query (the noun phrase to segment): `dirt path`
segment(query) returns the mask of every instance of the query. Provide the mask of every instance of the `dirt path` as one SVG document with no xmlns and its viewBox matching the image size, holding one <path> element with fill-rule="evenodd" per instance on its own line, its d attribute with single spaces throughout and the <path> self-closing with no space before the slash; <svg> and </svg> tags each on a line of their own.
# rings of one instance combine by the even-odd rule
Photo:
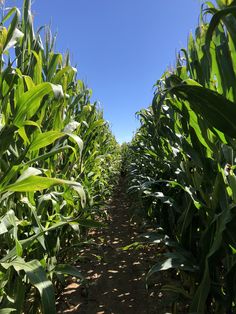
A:
<svg viewBox="0 0 236 314">
<path fill-rule="evenodd" d="M 88 257 L 89 255 L 89 261 L 81 263 L 78 267 L 88 280 L 89 284 L 88 290 L 76 283 L 72 283 L 65 289 L 60 298 L 58 313 L 98 314 L 142 314 L 167 313 L 167 307 L 162 304 L 162 296 L 157 283 L 154 290 L 148 292 L 145 287 L 145 274 L 150 268 L 150 263 L 155 257 L 155 248 L 150 248 L 146 247 L 141 249 L 124 251 L 120 249 L 138 240 L 137 226 L 130 224 L 127 202 L 121 186 L 117 191 L 108 207 L 108 228 L 94 231 L 94 238 L 97 246 L 90 246 L 81 253 Z"/>
</svg>

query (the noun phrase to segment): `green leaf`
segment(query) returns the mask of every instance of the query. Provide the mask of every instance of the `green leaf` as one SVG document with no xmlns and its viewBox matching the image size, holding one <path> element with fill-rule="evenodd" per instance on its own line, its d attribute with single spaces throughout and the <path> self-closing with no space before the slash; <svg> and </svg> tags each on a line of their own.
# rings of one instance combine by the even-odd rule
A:
<svg viewBox="0 0 236 314">
<path fill-rule="evenodd" d="M 71 187 L 73 189 L 78 193 L 81 199 L 81 204 L 84 209 L 86 202 L 86 195 L 84 190 L 81 184 L 75 182 L 74 184 L 73 181 L 66 181 Z"/>
<path fill-rule="evenodd" d="M 25 273 L 31 284 L 36 287 L 39 292 L 41 297 L 42 309 L 43 313 L 46 314 L 50 313 L 54 314 L 55 313 L 56 314 L 55 305 L 55 298 L 53 286 L 51 281 L 48 280 L 46 274 L 38 260 L 34 260 L 27 262 L 20 258 L 18 258 L 13 261 L 8 263 L 1 263 L 2 266 L 6 269 L 7 269 L 12 266 L 14 267 L 14 268 L 17 272 L 23 270 Z"/>
<path fill-rule="evenodd" d="M 61 183 L 61 182 L 56 179 L 49 178 L 45 177 L 35 176 L 31 176 L 27 178 L 10 185 L 4 188 L 3 192 L 7 191 L 20 192 L 24 192 L 39 191 L 44 189 L 49 188 L 53 185 Z"/>
<path fill-rule="evenodd" d="M 224 211 L 217 215 L 211 224 L 209 225 L 208 230 L 211 228 L 215 230 L 214 232 L 210 232 L 213 240 L 211 244 L 210 248 L 206 255 L 205 262 L 204 273 L 200 283 L 194 296 L 193 301 L 191 307 L 191 311 L 199 313 L 204 313 L 205 309 L 206 301 L 210 291 L 211 283 L 212 277 L 211 279 L 210 273 L 211 267 L 213 267 L 215 263 L 214 256 L 221 247 L 223 238 L 223 234 L 227 228 L 227 224 L 232 220 L 232 209 L 226 208 Z M 208 235 L 206 232 L 206 236 Z"/>
<path fill-rule="evenodd" d="M 12 8 L 3 20 L 6 21 L 15 11 L 15 14 L 10 24 L 7 34 L 7 37 L 4 46 L 3 45 L 4 50 L 7 50 L 16 44 L 17 40 L 23 36 L 23 33 L 17 29 L 18 24 L 20 16 L 20 12 L 18 8 Z"/>
<path fill-rule="evenodd" d="M 196 272 L 198 269 L 198 267 L 191 258 L 188 258 L 179 252 L 175 252 L 171 253 L 167 253 L 163 254 L 163 260 L 154 265 L 150 270 L 147 275 L 147 279 L 148 279 L 155 273 L 160 271 L 167 270 L 172 268 L 191 272 Z"/>
<path fill-rule="evenodd" d="M 83 275 L 81 273 L 76 267 L 66 264 L 58 264 L 54 269 L 55 272 L 59 274 L 69 275 L 72 276 L 82 279 L 84 279 Z"/>
<path fill-rule="evenodd" d="M 17 181 L 13 184 L 7 186 L 1 191 L 3 192 L 7 191 L 20 192 L 27 192 L 38 191 L 46 189 L 51 187 L 51 186 L 59 184 L 60 185 L 65 184 L 70 185 L 75 189 L 77 190 L 79 194 L 82 194 L 83 188 L 82 190 L 82 186 L 79 183 L 71 181 L 64 180 L 53 178 L 44 177 L 38 176 L 33 175 L 19 181 Z M 84 199 L 84 194 L 83 197 Z"/>
<path fill-rule="evenodd" d="M 0 314 L 8 314 L 16 312 L 16 309 L 12 308 L 2 308 L 4 309 L 0 309 Z"/>
<path fill-rule="evenodd" d="M 66 133 L 78 146 L 80 150 L 80 154 L 82 152 L 83 148 L 83 143 L 82 139 L 78 136 L 72 133 Z"/>
<path fill-rule="evenodd" d="M 76 69 L 70 66 L 67 66 L 57 72 L 55 76 L 53 77 L 52 82 L 55 84 L 59 84 L 61 83 L 61 79 L 62 79 L 64 75 L 74 75 L 77 71 Z"/>
<path fill-rule="evenodd" d="M 235 204 L 236 202 L 236 178 L 235 174 L 231 173 L 233 174 L 230 174 L 227 176 L 229 184 L 230 188 L 231 187 L 233 193 L 232 197 Z"/>
<path fill-rule="evenodd" d="M 69 221 L 64 221 L 57 223 L 54 224 L 50 227 L 41 232 L 38 233 L 26 239 L 22 240 L 19 241 L 23 249 L 27 249 L 33 242 L 34 241 L 47 232 L 49 232 L 55 230 L 64 226 L 68 224 L 72 219 Z M 7 262 L 15 257 L 16 257 L 16 247 L 14 247 L 11 251 L 0 260 L 0 264 L 2 261 L 2 263 Z M 74 221 L 76 220 L 75 218 Z"/>
<path fill-rule="evenodd" d="M 39 108 L 40 104 L 42 100 L 45 95 L 50 95 L 53 93 L 54 97 L 58 98 L 63 96 L 63 94 L 61 86 L 52 84 L 47 82 L 38 85 L 32 88 L 28 91 L 23 94 L 20 98 L 16 105 L 16 109 L 17 109 L 13 122 L 13 124 L 19 127 L 23 126 L 25 121 L 25 119 L 29 119 L 36 113 Z"/>
<path fill-rule="evenodd" d="M 38 169 L 33 167 L 30 167 L 28 168 L 24 171 L 23 172 L 17 180 L 16 183 L 24 180 L 27 178 L 31 177 L 32 176 L 36 176 L 42 174 L 42 171 Z"/>
<path fill-rule="evenodd" d="M 223 18 L 229 14 L 235 14 L 236 12 L 236 6 L 231 6 L 229 7 L 216 12 L 213 16 L 210 22 L 209 26 L 207 30 L 206 39 L 206 43 L 208 46 L 208 47 L 210 46 L 210 42 L 212 38 L 213 34 L 214 31 L 219 24 Z M 213 10 L 208 10 L 208 12 L 211 12 Z"/>
<path fill-rule="evenodd" d="M 236 108 L 235 104 L 216 92 L 209 89 L 197 86 L 185 85 L 181 85 L 171 89 L 170 91 L 180 98 L 189 102 L 190 106 L 206 119 L 210 124 L 232 138 L 236 138 L 236 126 L 235 122 L 236 114 Z"/>
<path fill-rule="evenodd" d="M 16 45 L 15 44 L 25 35 L 17 28 L 15 28 L 13 34 L 11 36 L 10 40 L 7 42 L 6 40 L 7 44 L 4 49 L 4 51 L 6 51 L 12 47 Z"/>
<path fill-rule="evenodd" d="M 36 136 L 32 142 L 29 148 L 29 151 L 34 151 L 47 146 L 51 144 L 56 140 L 61 137 L 65 136 L 65 134 L 57 131 L 50 131 L 42 133 L 41 133 Z"/>
<path fill-rule="evenodd" d="M 62 61 L 62 56 L 63 55 L 59 54 L 52 53 L 50 57 L 48 69 L 47 76 L 47 80 L 50 81 L 51 81 L 53 77 L 55 74 L 56 70 L 59 65 L 61 65 Z"/>
</svg>

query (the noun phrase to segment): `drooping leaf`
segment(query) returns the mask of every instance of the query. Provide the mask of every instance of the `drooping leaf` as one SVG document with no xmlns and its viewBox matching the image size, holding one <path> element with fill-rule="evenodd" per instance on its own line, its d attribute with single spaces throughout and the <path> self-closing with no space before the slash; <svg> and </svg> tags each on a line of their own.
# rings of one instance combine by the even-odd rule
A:
<svg viewBox="0 0 236 314">
<path fill-rule="evenodd" d="M 224 97 L 216 92 L 203 87 L 188 85 L 180 85 L 172 88 L 171 92 L 177 95 L 180 99 L 187 100 L 192 108 L 205 118 L 211 125 L 224 133 L 232 138 L 236 138 L 236 127 L 234 122 L 236 115 L 236 108 L 235 104 L 228 100 Z"/>
<path fill-rule="evenodd" d="M 84 278 L 81 272 L 74 266 L 73 266 L 66 264 L 59 264 L 55 267 L 54 271 L 58 273 L 59 274 L 68 275 L 76 277 L 81 279 L 85 279 Z"/>
<path fill-rule="evenodd" d="M 42 311 L 44 314 L 51 313 L 56 313 L 55 308 L 55 298 L 53 286 L 51 281 L 48 280 L 46 274 L 38 260 L 34 260 L 27 262 L 26 262 L 22 259 L 18 258 L 13 261 L 8 263 L 1 263 L 2 266 L 7 269 L 10 267 L 15 267 L 13 268 L 17 271 L 21 271 L 22 269 L 25 273 L 31 284 L 36 287 L 40 294 L 41 298 L 42 307 Z"/>
</svg>

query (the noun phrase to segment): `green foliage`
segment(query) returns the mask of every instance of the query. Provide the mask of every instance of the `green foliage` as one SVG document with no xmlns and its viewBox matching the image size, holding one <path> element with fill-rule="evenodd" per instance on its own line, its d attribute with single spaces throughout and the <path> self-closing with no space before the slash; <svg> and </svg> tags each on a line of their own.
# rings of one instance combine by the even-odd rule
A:
<svg viewBox="0 0 236 314">
<path fill-rule="evenodd" d="M 187 49 L 180 52 L 177 57 L 175 70 L 166 72 L 156 85 L 156 90 L 152 104 L 149 108 L 139 113 L 141 125 L 130 145 L 128 160 L 129 191 L 135 200 L 139 200 L 143 210 L 143 216 L 151 220 L 163 239 L 162 241 L 168 250 L 153 267 L 148 274 L 148 278 L 158 271 L 176 270 L 182 286 L 167 285 L 164 289 L 174 292 L 190 304 L 190 313 L 231 313 L 235 312 L 236 296 L 235 284 L 236 268 L 235 250 L 236 242 L 234 228 L 236 221 L 236 177 L 235 173 L 236 139 L 235 119 L 236 115 L 236 84 L 236 26 L 236 1 L 217 1 L 220 7 L 214 7 L 210 2 L 206 2 L 201 15 L 201 22 L 194 36 L 190 35 Z"/>
<path fill-rule="evenodd" d="M 87 229 L 102 226 L 96 219 L 99 213 L 99 206 L 110 194 L 119 172 L 120 149 L 105 120 L 101 111 L 96 104 L 90 103 L 91 91 L 77 77 L 76 69 L 70 65 L 69 55 L 64 56 L 54 51 L 55 38 L 51 36 L 50 30 L 46 29 L 44 44 L 40 35 L 42 28 L 35 32 L 33 26 L 30 0 L 24 0 L 22 13 L 16 8 L 9 9 L 3 18 L 0 30 L 0 52 L 1 56 L 0 69 L 0 96 L 1 100 L 0 113 L 0 236 L 1 243 L 0 254 L 0 313 L 7 313 L 55 313 L 55 292 L 59 282 L 64 282 L 64 276 L 70 275 L 82 278 L 76 268 L 70 265 L 78 252 L 74 248 L 87 239 Z"/>
</svg>

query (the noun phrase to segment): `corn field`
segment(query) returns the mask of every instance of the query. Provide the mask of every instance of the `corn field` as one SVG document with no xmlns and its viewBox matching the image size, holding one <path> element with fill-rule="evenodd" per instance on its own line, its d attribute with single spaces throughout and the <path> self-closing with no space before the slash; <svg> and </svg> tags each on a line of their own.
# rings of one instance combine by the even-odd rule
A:
<svg viewBox="0 0 236 314">
<path fill-rule="evenodd" d="M 0 294 L 0 314 L 17 313 L 56 313 L 56 297 L 66 283 L 67 276 L 77 277 L 82 283 L 85 278 L 75 265 L 79 258 L 78 249 L 92 242 L 88 232 L 92 228 L 103 228 L 104 215 L 103 206 L 111 196 L 121 174 L 125 179 L 132 215 L 144 224 L 151 226 L 142 236 L 146 242 L 156 246 L 156 261 L 146 275 L 147 290 L 157 273 L 169 272 L 174 279 L 172 283 L 161 286 L 162 290 L 173 295 L 173 313 L 182 313 L 179 304 L 185 304 L 185 309 L 192 314 L 216 313 L 220 314 L 236 312 L 236 136 L 236 0 L 216 0 L 216 5 L 206 0 L 202 5 L 198 26 L 193 34 L 189 34 L 187 47 L 177 54 L 174 68 L 166 71 L 156 83 L 152 104 L 138 113 L 140 126 L 130 143 L 119 146 L 97 103 L 91 103 L 92 92 L 77 76 L 77 70 L 71 65 L 69 53 L 63 55 L 55 51 L 55 37 L 47 26 L 34 30 L 30 0 L 24 0 L 21 11 L 16 7 L 6 10 L 2 9 L 2 19 L 0 29 L 0 100 Z"/>
</svg>

